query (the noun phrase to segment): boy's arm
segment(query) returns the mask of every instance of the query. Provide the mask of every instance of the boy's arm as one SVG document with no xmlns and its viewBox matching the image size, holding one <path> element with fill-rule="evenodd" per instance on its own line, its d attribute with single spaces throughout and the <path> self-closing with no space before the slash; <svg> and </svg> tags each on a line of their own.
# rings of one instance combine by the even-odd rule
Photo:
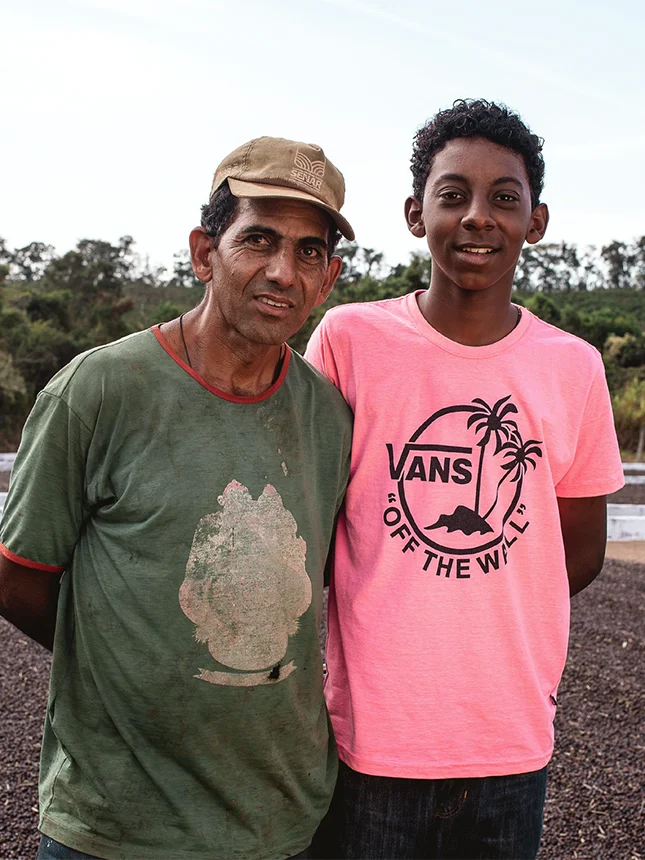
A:
<svg viewBox="0 0 645 860">
<path fill-rule="evenodd" d="M 27 635 L 52 652 L 61 574 L 30 568 L 11 560 L 0 553 L 0 615 Z"/>
<path fill-rule="evenodd" d="M 603 566 L 606 544 L 607 522 L 606 495 L 586 498 L 557 498 L 566 560 L 566 565 L 571 597 L 588 586 L 599 574 Z"/>
</svg>

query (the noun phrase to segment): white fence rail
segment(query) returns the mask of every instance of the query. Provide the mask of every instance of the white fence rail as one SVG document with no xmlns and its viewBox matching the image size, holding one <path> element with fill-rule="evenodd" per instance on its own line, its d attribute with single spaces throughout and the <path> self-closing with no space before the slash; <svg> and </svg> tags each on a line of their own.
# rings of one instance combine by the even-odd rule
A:
<svg viewBox="0 0 645 860">
<path fill-rule="evenodd" d="M 645 505 L 608 504 L 608 511 L 607 528 L 608 540 L 645 540 Z M 10 471 L 15 455 L 11 454 L 0 454 L 0 471 Z M 645 483 L 645 474 L 636 476 L 627 474 L 626 478 L 628 483 Z M 645 464 L 624 464 L 625 471 L 632 470 L 637 470 L 645 472 Z M 6 496 L 6 492 L 0 492 L 0 516 L 1 518 Z M 2 468 L 6 464 L 8 468 Z"/>
</svg>

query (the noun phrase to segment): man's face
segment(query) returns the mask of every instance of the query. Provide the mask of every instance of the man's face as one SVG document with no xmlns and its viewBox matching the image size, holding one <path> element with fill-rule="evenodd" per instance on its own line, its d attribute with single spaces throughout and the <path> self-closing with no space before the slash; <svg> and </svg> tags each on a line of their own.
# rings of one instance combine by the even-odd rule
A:
<svg viewBox="0 0 645 860">
<path fill-rule="evenodd" d="M 515 266 L 524 242 L 536 243 L 544 233 L 548 219 L 547 207 L 542 203 L 532 210 L 528 175 L 522 157 L 514 151 L 481 138 L 451 140 L 435 157 L 427 180 L 422 206 L 412 198 L 405 203 L 409 229 L 418 237 L 426 235 L 433 262 L 433 286 L 441 282 L 454 284 L 463 289 L 479 291 L 501 284 L 504 289 L 510 289 Z"/>
<path fill-rule="evenodd" d="M 313 204 L 292 200 L 243 198 L 239 200 L 235 219 L 220 238 L 218 246 L 213 248 L 211 240 L 201 232 L 191 234 L 191 248 L 194 266 L 201 242 L 208 241 L 211 245 L 202 258 L 208 265 L 203 277 L 195 266 L 197 276 L 210 282 L 210 298 L 224 333 L 241 335 L 243 339 L 257 344 L 276 345 L 283 342 L 300 329 L 314 306 L 324 303 L 343 265 L 338 257 L 327 258 L 327 245 L 330 222 L 325 213 Z"/>
</svg>

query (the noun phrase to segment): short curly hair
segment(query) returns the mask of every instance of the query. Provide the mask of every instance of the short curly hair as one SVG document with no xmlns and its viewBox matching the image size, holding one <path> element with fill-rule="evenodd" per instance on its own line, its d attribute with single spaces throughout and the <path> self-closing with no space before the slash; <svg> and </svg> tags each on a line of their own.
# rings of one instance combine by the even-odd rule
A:
<svg viewBox="0 0 645 860">
<path fill-rule="evenodd" d="M 214 247 L 218 246 L 221 237 L 231 224 L 237 213 L 238 198 L 233 195 L 226 180 L 214 193 L 209 203 L 203 206 L 201 212 L 201 225 L 205 231 L 213 240 Z M 325 213 L 329 222 L 329 230 L 327 242 L 327 250 L 328 260 L 333 256 L 341 236 L 332 217 Z"/>
<path fill-rule="evenodd" d="M 543 188 L 545 167 L 542 152 L 544 141 L 532 132 L 519 115 L 503 104 L 498 104 L 481 99 L 461 99 L 455 101 L 452 107 L 438 113 L 416 132 L 410 166 L 413 176 L 413 195 L 421 203 L 434 156 L 450 141 L 459 138 L 483 138 L 512 150 L 523 157 L 528 175 L 533 209 L 538 205 Z"/>
</svg>

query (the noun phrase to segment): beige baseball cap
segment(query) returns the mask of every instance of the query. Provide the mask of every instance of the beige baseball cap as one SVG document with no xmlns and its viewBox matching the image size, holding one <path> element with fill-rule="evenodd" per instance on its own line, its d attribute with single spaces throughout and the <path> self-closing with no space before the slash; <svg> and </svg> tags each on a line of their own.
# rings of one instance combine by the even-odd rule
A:
<svg viewBox="0 0 645 860">
<path fill-rule="evenodd" d="M 242 198 L 286 198 L 306 201 L 323 209 L 332 217 L 341 233 L 349 240 L 353 240 L 355 235 L 351 225 L 339 212 L 344 202 L 345 186 L 343 175 L 325 156 L 323 150 L 318 145 L 265 136 L 249 141 L 232 152 L 217 167 L 212 184 L 210 198 L 227 179 L 232 195 Z"/>
</svg>

